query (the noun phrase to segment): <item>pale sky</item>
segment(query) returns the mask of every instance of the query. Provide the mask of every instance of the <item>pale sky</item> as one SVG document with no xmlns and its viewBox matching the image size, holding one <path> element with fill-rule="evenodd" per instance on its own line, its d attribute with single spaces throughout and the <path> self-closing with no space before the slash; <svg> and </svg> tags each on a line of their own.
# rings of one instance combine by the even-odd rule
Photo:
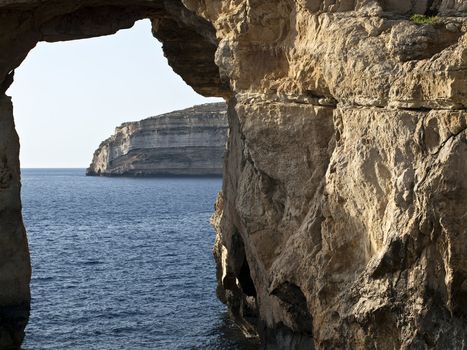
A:
<svg viewBox="0 0 467 350">
<path fill-rule="evenodd" d="M 132 29 L 121 31 L 112 36 L 58 43 L 39 43 L 16 71 L 14 83 L 7 93 L 13 97 L 15 120 L 21 144 L 20 160 L 23 168 L 37 167 L 48 168 L 88 167 L 95 150 L 101 142 L 112 134 L 115 128 L 123 122 L 137 120 L 202 103 L 221 101 L 221 99 L 207 99 L 197 94 L 177 75 L 171 69 L 162 53 L 161 44 L 152 36 L 149 20 L 138 21 Z"/>
</svg>

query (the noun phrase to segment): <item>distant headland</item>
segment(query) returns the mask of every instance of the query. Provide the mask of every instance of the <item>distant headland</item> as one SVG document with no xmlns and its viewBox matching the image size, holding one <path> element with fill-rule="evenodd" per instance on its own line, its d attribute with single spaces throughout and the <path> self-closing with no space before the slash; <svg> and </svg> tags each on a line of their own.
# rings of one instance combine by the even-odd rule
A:
<svg viewBox="0 0 467 350">
<path fill-rule="evenodd" d="M 101 144 L 94 154 L 92 163 L 85 173 L 89 176 L 156 176 L 171 175 L 194 176 L 221 176 L 223 171 L 223 160 L 228 128 L 226 107 L 225 103 L 213 103 L 200 105 L 134 122 L 125 123 L 115 129 L 115 133 Z"/>
</svg>

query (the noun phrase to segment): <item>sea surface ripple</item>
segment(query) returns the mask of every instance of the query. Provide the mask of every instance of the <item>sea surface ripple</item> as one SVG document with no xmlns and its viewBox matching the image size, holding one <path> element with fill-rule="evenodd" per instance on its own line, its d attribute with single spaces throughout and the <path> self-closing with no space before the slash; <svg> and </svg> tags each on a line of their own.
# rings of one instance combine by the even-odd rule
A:
<svg viewBox="0 0 467 350">
<path fill-rule="evenodd" d="M 28 233 L 33 271 L 31 286 L 32 294 L 32 309 L 23 349 L 28 350 L 54 350 L 179 349 L 245 350 L 256 349 L 257 345 L 244 339 L 228 317 L 225 307 L 216 298 L 215 264 L 211 252 L 215 236 L 209 222 L 217 192 L 221 189 L 221 178 L 112 178 L 84 177 L 84 169 L 22 169 L 22 197 L 24 218 Z"/>
</svg>

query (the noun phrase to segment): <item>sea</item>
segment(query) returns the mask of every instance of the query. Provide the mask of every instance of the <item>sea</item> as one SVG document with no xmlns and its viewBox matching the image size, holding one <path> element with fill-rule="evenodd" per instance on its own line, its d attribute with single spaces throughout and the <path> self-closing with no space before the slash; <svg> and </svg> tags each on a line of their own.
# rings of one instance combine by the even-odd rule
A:
<svg viewBox="0 0 467 350">
<path fill-rule="evenodd" d="M 162 349 L 251 350 L 259 348 L 256 341 L 245 339 L 229 317 L 226 307 L 216 298 L 216 272 L 212 251 L 215 235 L 209 222 L 216 196 L 223 184 L 220 178 L 161 177 L 155 178 L 123 178 L 85 177 L 85 169 L 22 169 L 22 198 L 24 219 L 28 234 L 32 265 L 32 311 L 23 346 L 23 350 L 117 350 Z"/>
</svg>

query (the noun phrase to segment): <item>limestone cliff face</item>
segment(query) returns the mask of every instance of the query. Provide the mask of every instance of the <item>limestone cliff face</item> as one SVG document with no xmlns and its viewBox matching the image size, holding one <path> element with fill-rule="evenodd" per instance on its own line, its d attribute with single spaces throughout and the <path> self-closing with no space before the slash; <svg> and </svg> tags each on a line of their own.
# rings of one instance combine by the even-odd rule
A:
<svg viewBox="0 0 467 350">
<path fill-rule="evenodd" d="M 135 122 L 125 123 L 116 129 L 115 134 L 101 144 L 94 154 L 93 160 L 87 171 L 87 175 L 118 176 L 186 175 L 223 175 L 223 161 L 228 130 L 226 105 L 223 103 L 202 105 L 183 110 L 165 114 Z"/>
<path fill-rule="evenodd" d="M 467 38 L 466 3 L 449 1 L 238 1 L 220 2 L 206 1 L 184 1 L 187 6 L 215 24 L 220 41 L 216 56 L 221 75 L 230 79 L 234 95 L 230 100 L 230 134 L 224 186 L 213 221 L 218 233 L 215 252 L 218 263 L 219 294 L 246 331 L 260 334 L 267 349 L 463 349 L 467 339 L 467 228 L 466 224 L 467 96 Z M 437 14 L 440 18 L 435 24 L 417 25 L 408 18 L 415 13 Z"/>
<path fill-rule="evenodd" d="M 246 333 L 259 334 L 266 349 L 463 349 L 467 343 L 467 134 L 467 4 L 465 0 L 339 0 L 245 0 L 64 1 L 0 0 L 0 81 L 4 81 L 38 40 L 62 40 L 107 34 L 130 25 L 136 18 L 151 17 L 154 35 L 162 41 L 170 66 L 198 91 L 206 95 L 225 97 L 228 101 L 229 136 L 224 173 L 224 185 L 212 220 L 218 234 L 214 251 L 218 266 L 218 294 Z M 1 343 L 20 341 L 28 304 L 28 261 L 20 213 L 17 144 L 8 97 L 4 97 L 0 124 L 7 137 L 0 139 L 0 159 L 4 159 L 1 226 L 0 273 L 3 283 L 0 304 L 11 310 L 0 317 Z M 436 22 L 420 26 L 409 19 L 415 13 L 439 16 Z M 15 285 L 19 293 L 3 293 Z"/>
</svg>

